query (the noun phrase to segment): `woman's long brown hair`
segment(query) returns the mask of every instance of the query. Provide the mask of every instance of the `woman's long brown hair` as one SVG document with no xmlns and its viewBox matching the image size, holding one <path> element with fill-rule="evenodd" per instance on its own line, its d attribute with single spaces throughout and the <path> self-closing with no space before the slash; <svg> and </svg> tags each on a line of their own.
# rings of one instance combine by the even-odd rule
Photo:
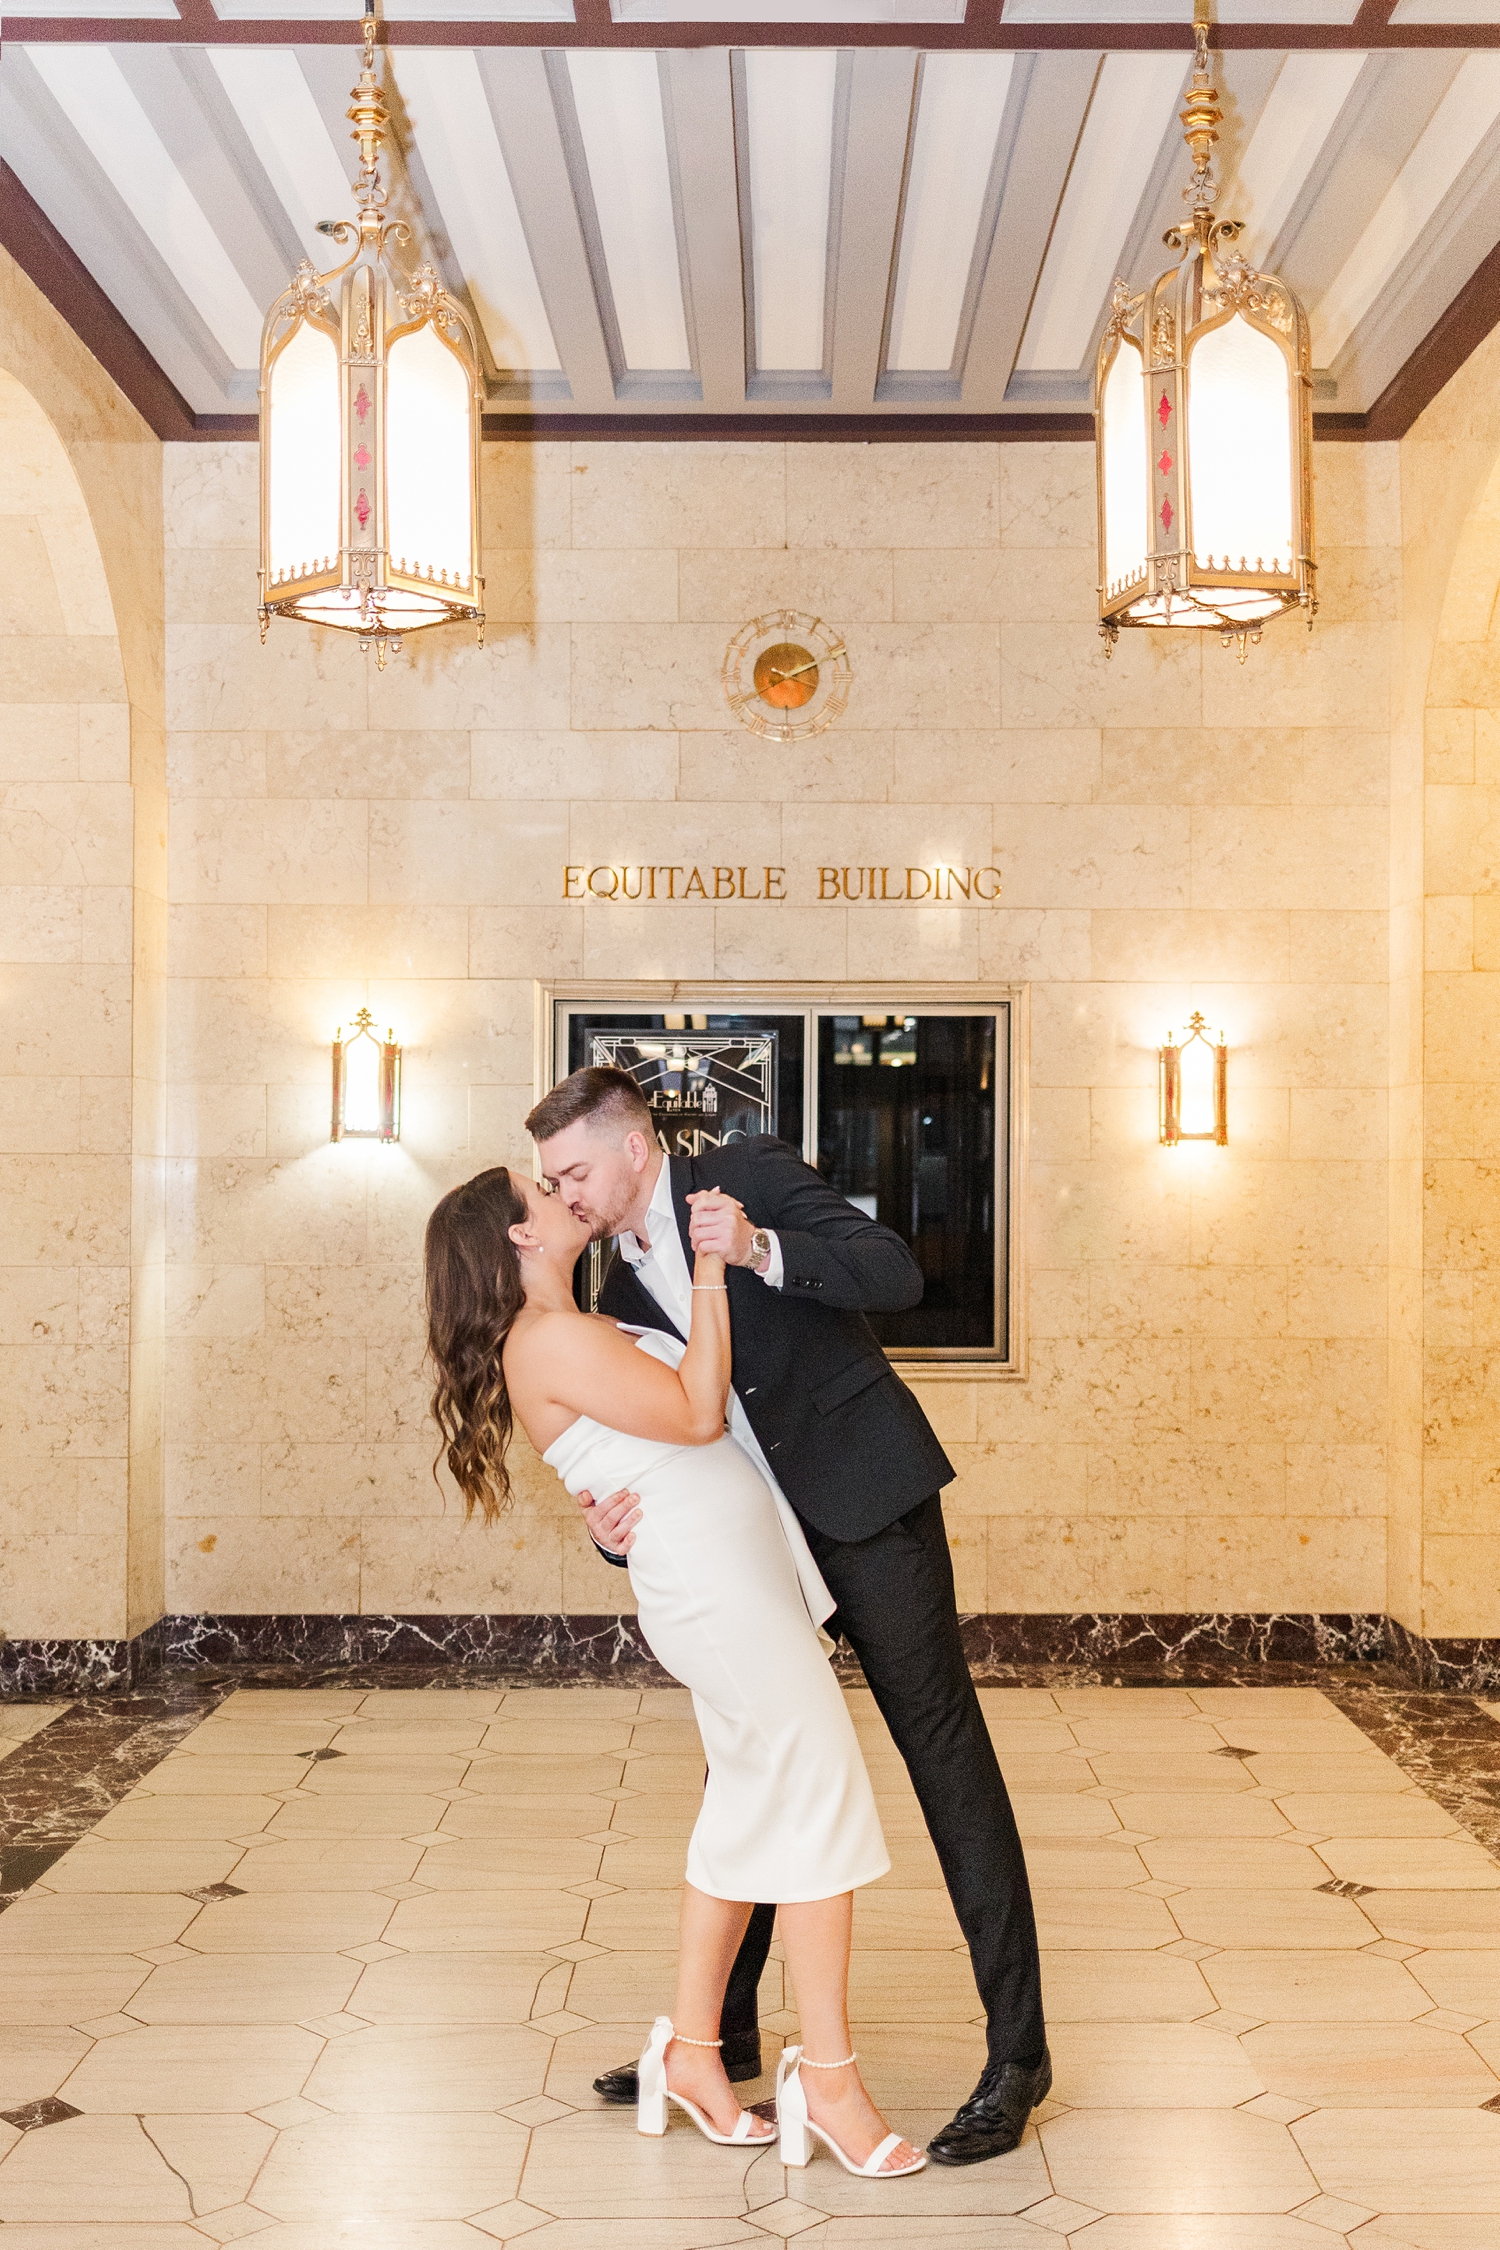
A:
<svg viewBox="0 0 1500 2250">
<path fill-rule="evenodd" d="M 487 1524 L 495 1522 L 511 1495 L 506 1455 L 513 1431 L 513 1415 L 502 1367 L 502 1348 L 523 1301 L 520 1261 L 508 1231 L 528 1218 L 525 1198 L 506 1167 L 480 1173 L 442 1198 L 428 1221 L 425 1244 L 428 1351 L 437 1376 L 431 1408 L 444 1444 L 440 1450 L 463 1496 L 467 1519 L 478 1508 Z"/>
</svg>

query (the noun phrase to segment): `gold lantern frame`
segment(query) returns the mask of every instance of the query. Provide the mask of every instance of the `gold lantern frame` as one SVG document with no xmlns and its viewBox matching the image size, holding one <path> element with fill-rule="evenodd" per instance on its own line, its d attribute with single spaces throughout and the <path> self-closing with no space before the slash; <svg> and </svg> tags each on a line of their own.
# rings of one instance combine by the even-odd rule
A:
<svg viewBox="0 0 1500 2250">
<path fill-rule="evenodd" d="M 1099 618 L 1108 656 L 1123 626 L 1217 629 L 1226 647 L 1237 642 L 1241 662 L 1266 623 L 1289 610 L 1303 609 L 1310 625 L 1317 606 L 1313 513 L 1312 378 L 1309 320 L 1293 290 L 1275 275 L 1258 272 L 1232 246 L 1244 231 L 1242 222 L 1213 215 L 1219 191 L 1210 159 L 1222 113 L 1209 71 L 1207 0 L 1195 0 L 1195 69 L 1182 120 L 1195 171 L 1183 196 L 1192 206 L 1191 223 L 1169 229 L 1162 240 L 1180 253 L 1179 261 L 1138 294 L 1118 277 L 1097 357 L 1094 393 L 1100 570 Z M 1237 317 L 1274 345 L 1286 366 L 1292 551 L 1286 558 L 1200 556 L 1195 547 L 1190 412 L 1193 353 L 1205 338 Z M 1146 519 L 1140 566 L 1112 584 L 1108 576 L 1105 390 L 1120 353 L 1139 354 L 1147 473 Z"/>
<path fill-rule="evenodd" d="M 342 1025 L 337 1029 L 332 1045 L 332 1081 L 331 1142 L 349 1139 L 374 1140 L 389 1144 L 400 1138 L 401 1048 L 390 1029 L 382 1042 L 375 1031 L 375 1020 L 366 1006 L 361 1008 L 353 1019 L 350 1037 L 345 1039 Z M 348 1050 L 360 1040 L 367 1040 L 378 1049 L 377 1082 L 378 1119 L 374 1128 L 345 1125 Z"/>
<path fill-rule="evenodd" d="M 380 179 L 380 154 L 389 123 L 375 71 L 376 21 L 373 0 L 365 0 L 363 65 L 347 111 L 359 150 L 355 221 L 321 221 L 318 230 L 352 251 L 345 261 L 320 274 L 306 258 L 267 314 L 263 330 L 260 373 L 260 624 L 262 644 L 273 616 L 355 632 L 363 649 L 374 646 L 380 670 L 404 634 L 452 622 L 476 622 L 483 645 L 484 617 L 480 543 L 480 456 L 484 387 L 476 330 L 464 306 L 448 294 L 431 264 L 421 264 L 405 283 L 390 256 L 412 238 L 406 223 L 384 216 L 387 192 Z M 468 553 L 465 561 L 391 555 L 389 542 L 388 373 L 392 348 L 427 329 L 463 371 L 468 399 Z M 305 327 L 329 339 L 337 350 L 340 475 L 337 552 L 278 563 L 272 555 L 273 381 L 277 364 Z"/>
<path fill-rule="evenodd" d="M 1227 1046 L 1221 1034 L 1217 1042 L 1209 1037 L 1206 1019 L 1196 1010 L 1189 1021 L 1187 1038 L 1179 1046 L 1170 1036 L 1159 1051 L 1159 1138 L 1163 1145 L 1176 1146 L 1183 1142 L 1211 1142 L 1220 1146 L 1227 1145 Z M 1187 1047 L 1200 1043 L 1207 1047 L 1214 1057 L 1213 1100 L 1214 1122 L 1210 1131 L 1185 1132 L 1182 1125 L 1182 1056 Z"/>
</svg>

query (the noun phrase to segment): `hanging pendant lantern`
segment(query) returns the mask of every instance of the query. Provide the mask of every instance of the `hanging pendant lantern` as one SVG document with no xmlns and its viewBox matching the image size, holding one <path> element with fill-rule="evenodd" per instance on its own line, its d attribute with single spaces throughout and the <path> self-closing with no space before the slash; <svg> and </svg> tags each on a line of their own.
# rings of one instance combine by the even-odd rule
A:
<svg viewBox="0 0 1500 2250">
<path fill-rule="evenodd" d="M 1226 646 L 1237 641 L 1241 660 L 1267 621 L 1289 609 L 1316 610 L 1312 506 L 1312 383 L 1308 317 L 1292 290 L 1278 278 L 1255 271 L 1233 247 L 1243 224 L 1213 216 L 1219 190 L 1210 159 L 1222 113 L 1208 70 L 1208 0 L 1195 0 L 1195 68 L 1182 120 L 1195 171 L 1184 196 L 1192 206 L 1192 224 L 1170 229 L 1163 239 L 1181 258 L 1140 295 L 1118 277 L 1097 361 L 1095 399 L 1100 561 L 1100 628 L 1109 654 L 1122 626 L 1185 627 L 1219 631 Z"/>
<path fill-rule="evenodd" d="M 353 631 L 382 667 L 405 633 L 460 620 L 484 621 L 479 539 L 479 469 L 483 388 L 475 332 L 465 309 L 442 288 L 433 266 L 420 265 L 408 281 L 395 271 L 390 253 L 411 240 L 406 224 L 386 218 L 378 164 L 388 122 L 375 73 L 375 0 L 365 0 L 363 65 L 348 113 L 360 154 L 356 221 L 322 221 L 318 230 L 354 249 L 344 263 L 320 275 L 306 259 L 267 317 L 263 333 L 260 380 L 261 504 L 261 641 L 273 615 Z"/>
</svg>

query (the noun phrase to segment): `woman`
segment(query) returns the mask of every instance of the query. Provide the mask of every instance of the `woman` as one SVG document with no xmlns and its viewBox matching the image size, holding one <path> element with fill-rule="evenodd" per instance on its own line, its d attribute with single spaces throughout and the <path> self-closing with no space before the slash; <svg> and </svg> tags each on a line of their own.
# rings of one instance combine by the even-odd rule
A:
<svg viewBox="0 0 1500 2250">
<path fill-rule="evenodd" d="M 575 1306 L 571 1274 L 590 1233 L 564 1202 L 518 1174 L 496 1167 L 448 1194 L 431 1215 L 426 1242 L 429 1343 L 438 1378 L 432 1406 L 467 1510 L 494 1521 L 510 1491 L 505 1459 L 514 1419 L 571 1490 L 633 1488 L 643 1511 L 628 1558 L 643 1633 L 660 1662 L 691 1689 L 710 1768 L 703 1806 L 689 1846 L 674 2017 L 659 2017 L 640 2066 L 639 2130 L 661 2134 L 673 2101 L 713 2140 L 749 2145 L 775 2137 L 763 2119 L 740 2109 L 718 2057 L 719 2016 L 730 1969 L 755 1899 L 776 1901 L 806 2046 L 786 2050 L 777 2079 L 782 2161 L 805 2164 L 811 2133 L 855 2173 L 889 2176 L 918 2171 L 927 2159 L 885 2127 L 856 2071 L 846 2016 L 852 1891 L 890 1868 L 869 1782 L 817 1625 L 834 1607 L 790 1510 L 724 1427 L 730 1379 L 730 1328 L 723 1260 L 697 1256 L 689 1340 L 626 1331 Z"/>
</svg>

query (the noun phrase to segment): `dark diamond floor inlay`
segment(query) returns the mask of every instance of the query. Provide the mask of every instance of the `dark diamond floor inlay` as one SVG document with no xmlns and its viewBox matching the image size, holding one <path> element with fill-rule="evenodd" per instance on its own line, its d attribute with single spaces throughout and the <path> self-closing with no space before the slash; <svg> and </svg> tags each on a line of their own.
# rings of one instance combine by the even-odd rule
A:
<svg viewBox="0 0 1500 2250">
<path fill-rule="evenodd" d="M 246 1895 L 244 1887 L 227 1882 L 217 1882 L 181 1892 L 179 1895 L 205 1903 L 209 1903 Z"/>
<path fill-rule="evenodd" d="M 1338 1897 L 1355 1899 L 1372 1894 L 1375 1887 L 1363 1885 L 1351 1880 L 1335 1878 L 1315 1888 L 1322 1893 Z"/>
<path fill-rule="evenodd" d="M 309 1762 L 322 1762 L 343 1757 L 348 1754 L 333 1748 L 325 1747 L 296 1755 Z"/>
<path fill-rule="evenodd" d="M 1235 1759 L 1243 1761 L 1260 1754 L 1252 1750 L 1235 1746 L 1226 1745 L 1217 1749 L 1210 1754 L 1218 1757 Z"/>
<path fill-rule="evenodd" d="M 20 2131 L 25 2132 L 60 2123 L 83 2114 L 79 2109 L 55 2096 L 38 2100 L 9 2111 L 0 2112 L 0 2119 Z"/>
</svg>

